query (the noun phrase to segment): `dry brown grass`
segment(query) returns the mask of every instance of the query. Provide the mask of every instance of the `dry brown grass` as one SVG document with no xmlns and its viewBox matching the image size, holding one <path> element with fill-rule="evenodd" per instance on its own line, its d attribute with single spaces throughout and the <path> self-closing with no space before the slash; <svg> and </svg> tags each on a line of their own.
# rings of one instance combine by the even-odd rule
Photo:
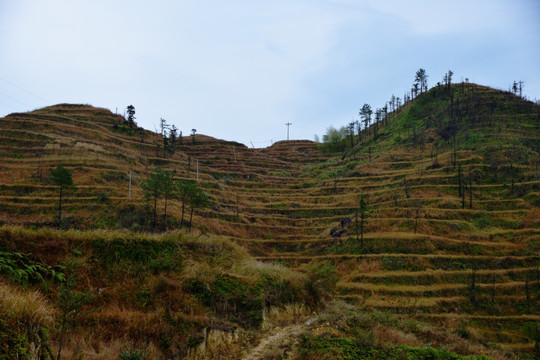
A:
<svg viewBox="0 0 540 360">
<path fill-rule="evenodd" d="M 308 317 L 311 313 L 310 309 L 309 309 L 302 304 L 289 304 L 283 307 L 273 307 L 267 310 L 264 315 L 264 320 L 261 328 L 263 331 L 267 331 L 273 329 L 277 327 L 284 327 L 293 324 L 297 323 L 303 319 Z"/>
<path fill-rule="evenodd" d="M 463 290 L 464 282 L 454 286 L 446 283 L 452 271 L 445 271 L 436 285 L 414 287 L 414 276 L 426 275 L 424 271 L 383 271 L 383 258 L 390 256 L 405 260 L 418 269 L 434 269 L 459 263 L 465 267 L 475 262 L 521 260 L 515 271 L 521 276 L 525 268 L 532 269 L 523 255 L 528 255 L 538 236 L 539 210 L 528 211 L 530 199 L 506 199 L 508 190 L 504 184 L 476 184 L 473 210 L 462 209 L 455 182 L 456 170 L 449 163 L 451 153 L 443 148 L 437 156 L 442 168 L 426 169 L 432 162 L 430 144 L 425 148 L 380 145 L 370 162 L 364 152 L 341 159 L 319 154 L 311 142 L 280 142 L 267 149 L 252 150 L 237 145 L 235 160 L 229 143 L 197 134 L 197 146 L 186 144 L 179 152 L 164 159 L 154 149 L 160 138 L 155 134 L 145 133 L 143 142 L 136 136 L 111 131 L 112 124 L 123 119 L 105 110 L 84 106 L 61 105 L 3 120 L 2 127 L 6 129 L 24 124 L 37 134 L 46 133 L 50 138 L 39 158 L 33 155 L 37 141 L 17 142 L 17 150 L 24 156 L 4 158 L 0 181 L 6 196 L 0 199 L 7 210 L 0 212 L 1 222 L 26 224 L 52 222 L 56 197 L 55 189 L 36 178 L 36 167 L 42 162 L 45 176 L 51 167 L 61 163 L 72 169 L 78 189 L 65 198 L 79 227 L 94 223 L 101 217 L 114 217 L 107 211 L 131 204 L 143 205 L 140 182 L 156 164 L 177 171 L 177 178 L 194 179 L 194 159 L 199 159 L 201 183 L 214 198 L 212 208 L 195 212 L 195 226 L 204 233 L 234 236 L 267 263 L 252 260 L 243 248 L 230 241 L 213 237 L 195 236 L 186 240 L 189 245 L 181 249 L 182 269 L 179 273 L 148 277 L 143 282 L 126 278 L 103 292 L 115 303 L 108 310 L 120 318 L 145 325 L 136 307 L 130 307 L 126 296 L 141 288 L 152 291 L 162 289 L 164 297 L 174 300 L 191 320 L 202 319 L 203 307 L 181 295 L 185 278 L 197 278 L 209 285 L 219 273 L 253 285 L 265 274 L 297 284 L 304 282 L 303 276 L 283 266 L 270 265 L 269 260 L 282 259 L 293 266 L 313 260 L 330 260 L 343 277 L 342 283 L 374 294 L 369 299 L 357 298 L 375 306 L 398 308 L 430 307 L 439 312 L 439 303 L 466 300 L 449 297 L 431 298 L 422 296 L 413 304 L 397 297 L 382 296 L 378 290 L 414 293 L 458 288 Z M 12 231 L 6 241 L 13 249 L 23 238 L 29 238 L 35 245 L 23 247 L 45 263 L 52 264 L 82 243 L 83 251 L 92 250 L 87 245 L 95 236 L 110 240 L 116 237 L 159 241 L 165 237 L 182 239 L 183 233 L 170 233 L 163 237 L 122 232 L 78 232 L 30 231 L 19 228 Z M 330 238 L 330 228 L 339 226 L 341 218 L 352 215 L 360 193 L 366 194 L 372 208 L 366 224 L 368 240 L 388 249 L 386 254 L 358 254 L 357 249 L 342 255 L 340 247 L 348 243 Z M 493 267 L 478 270 L 479 275 L 491 271 L 503 277 L 495 287 L 509 295 L 515 287 L 524 287 L 522 282 L 512 283 L 514 276 L 501 273 L 512 270 Z M 489 163 L 474 150 L 461 150 L 458 155 L 463 169 L 488 167 Z M 536 172 L 532 165 L 514 165 L 528 178 L 515 184 L 531 188 L 528 197 L 537 195 L 538 181 L 530 176 Z M 379 327 L 380 337 L 414 343 L 413 339 L 393 328 Z M 124 175 L 130 170 L 136 174 L 132 202 L 126 200 L 127 181 Z M 423 205 L 416 235 L 410 225 L 416 199 Z M 328 171 L 350 169 L 350 174 L 339 179 L 336 193 Z M 482 229 L 472 222 L 480 216 L 488 217 L 498 225 Z M 412 277 L 411 286 L 391 285 L 400 275 Z M 224 187 L 226 196 L 223 200 L 218 178 L 228 175 L 233 177 Z M 373 278 L 387 278 L 385 287 L 359 283 L 371 281 L 369 275 Z M 109 201 L 103 204 L 91 204 L 101 192 L 107 192 Z M 169 203 L 169 215 L 179 218 L 178 205 Z M 403 179 L 406 175 L 412 198 L 405 198 Z M 296 310 L 282 309 L 284 319 L 293 318 Z M 238 222 L 234 217 L 237 198 L 240 210 Z M 164 302 L 155 301 L 160 311 L 167 308 Z M 426 133 L 436 138 L 438 133 L 432 128 Z M 510 294 L 505 300 L 508 304 L 517 299 Z M 188 154 L 192 160 L 191 168 L 186 167 Z M 478 284 L 479 290 L 491 286 Z M 111 342 L 111 355 L 116 346 Z M 508 131 L 513 137 L 519 133 Z"/>
<path fill-rule="evenodd" d="M 407 333 L 402 330 L 392 327 L 385 326 L 378 324 L 373 330 L 373 334 L 376 340 L 376 344 L 381 347 L 388 343 L 395 345 L 416 346 L 423 346 L 425 342 L 417 338 L 417 336 L 411 333 Z"/>
<path fill-rule="evenodd" d="M 0 312 L 13 318 L 31 328 L 49 327 L 53 323 L 55 312 L 52 306 L 39 291 L 23 291 L 13 286 L 4 283 L 0 283 Z"/>
</svg>

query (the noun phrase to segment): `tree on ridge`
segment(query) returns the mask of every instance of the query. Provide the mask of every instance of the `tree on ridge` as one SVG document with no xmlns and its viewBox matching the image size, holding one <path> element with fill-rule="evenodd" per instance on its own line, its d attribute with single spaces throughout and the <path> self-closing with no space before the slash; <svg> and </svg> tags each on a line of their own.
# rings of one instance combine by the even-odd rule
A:
<svg viewBox="0 0 540 360">
<path fill-rule="evenodd" d="M 371 106 L 368 104 L 364 104 L 360 110 L 359 113 L 364 123 L 364 128 L 368 133 L 369 131 L 369 126 L 371 122 L 371 118 L 372 112 Z M 369 136 L 369 134 L 366 135 Z"/>
<path fill-rule="evenodd" d="M 129 128 L 132 129 L 135 125 L 135 108 L 133 105 L 129 105 L 126 109 L 128 114 L 127 121 Z"/>
<path fill-rule="evenodd" d="M 421 68 L 416 72 L 415 81 L 415 82 L 419 84 L 420 89 L 420 93 L 423 93 L 423 91 L 427 90 L 427 80 L 428 76 L 426 73 L 425 69 Z"/>
</svg>

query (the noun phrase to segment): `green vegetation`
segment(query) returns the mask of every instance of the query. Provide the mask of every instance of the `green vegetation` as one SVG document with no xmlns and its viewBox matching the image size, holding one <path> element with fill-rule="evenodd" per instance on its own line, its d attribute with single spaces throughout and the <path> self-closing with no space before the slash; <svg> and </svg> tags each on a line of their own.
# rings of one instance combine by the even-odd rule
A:
<svg viewBox="0 0 540 360">
<path fill-rule="evenodd" d="M 57 360 L 60 360 L 63 343 L 68 330 L 76 324 L 83 315 L 88 314 L 96 310 L 95 309 L 84 312 L 82 310 L 84 306 L 94 301 L 95 297 L 92 293 L 92 289 L 86 288 L 83 292 L 76 290 L 79 283 L 83 277 L 77 273 L 81 265 L 80 260 L 69 258 L 63 265 L 66 275 L 65 279 L 60 285 L 58 289 L 59 294 L 57 303 L 56 304 L 60 311 L 59 322 L 60 332 L 58 340 Z"/>
<path fill-rule="evenodd" d="M 134 344 L 141 344 L 142 340 L 151 342 L 161 356 L 168 357 L 178 351 L 184 354 L 189 348 L 198 344 L 196 340 L 205 328 L 243 329 L 249 339 L 249 332 L 260 328 L 265 309 L 284 307 L 293 303 L 314 306 L 307 278 L 301 274 L 274 265 L 258 263 L 237 245 L 224 239 L 186 236 L 176 232 L 163 235 L 135 235 L 130 233 L 61 231 L 42 229 L 38 231 L 19 228 L 3 227 L 0 232 L 0 246 L 15 247 L 18 254 L 34 246 L 36 240 L 43 241 L 57 249 L 66 249 L 72 244 L 77 244 L 76 259 L 71 254 L 57 251 L 48 254 L 48 263 L 61 265 L 64 276 L 60 282 L 36 282 L 37 289 L 52 301 L 57 298 L 58 318 L 54 328 L 50 319 L 42 325 L 44 333 L 50 333 L 58 356 L 65 347 L 67 339 L 80 339 L 92 335 L 97 342 L 105 342 L 122 328 Z M 7 346 L 6 354 L 17 346 L 29 346 L 22 337 L 20 342 Z M 123 356 L 138 354 L 140 348 L 122 349 Z M 9 255 L 1 259 L 23 259 L 26 264 L 32 264 L 28 257 Z M 15 328 L 9 327 L 0 336 L 11 337 Z M 131 322 L 125 323 L 126 310 L 131 314 Z M 13 321 L 22 321 L 15 312 Z M 33 296 L 31 292 L 22 290 L 22 294 Z M 323 289 L 320 296 L 326 296 Z M 156 335 L 155 326 L 160 329 Z"/>
<path fill-rule="evenodd" d="M 148 345 L 144 344 L 142 349 L 136 348 L 131 342 L 128 346 L 124 345 L 121 349 L 121 351 L 118 357 L 122 360 L 146 360 L 150 359 L 151 350 L 147 349 Z"/>
<path fill-rule="evenodd" d="M 315 337 L 303 336 L 301 346 L 301 353 L 304 358 L 315 359 L 341 359 L 345 360 L 364 359 L 378 359 L 420 360 L 489 360 L 493 358 L 481 355 L 461 356 L 443 349 L 435 349 L 431 347 L 414 347 L 402 346 L 379 348 L 374 347 L 373 338 L 370 334 L 365 334 L 356 338 L 346 338 L 321 336 Z"/>
<path fill-rule="evenodd" d="M 188 181 L 174 179 L 174 172 L 162 170 L 159 166 L 151 172 L 149 177 L 140 185 L 145 192 L 145 198 L 153 200 L 152 230 L 156 230 L 158 199 L 164 199 L 163 230 L 167 230 L 167 205 L 169 200 L 180 200 L 182 207 L 182 213 L 180 223 L 180 229 L 184 224 L 184 213 L 186 204 L 188 204 L 191 210 L 189 224 L 189 228 L 190 232 L 194 210 L 208 205 L 208 197 L 198 185 Z"/>
<path fill-rule="evenodd" d="M 35 284 L 40 282 L 44 282 L 49 279 L 61 281 L 65 281 L 65 276 L 63 272 L 64 268 L 61 266 L 46 266 L 39 262 L 32 260 L 29 254 L 23 254 L 16 252 L 9 252 L 0 251 L 0 274 L 17 284 L 22 285 Z"/>
<path fill-rule="evenodd" d="M 445 360 L 489 360 L 494 358 L 487 355 L 460 355 L 448 349 L 457 349 L 461 352 L 469 353 L 475 351 L 475 343 L 468 343 L 457 333 L 445 333 L 444 329 L 437 329 L 418 321 L 410 320 L 406 321 L 387 312 L 377 312 L 360 311 L 339 303 L 333 303 L 327 313 L 322 314 L 318 320 L 305 332 L 300 341 L 299 352 L 302 359 L 400 359 L 418 360 L 436 359 Z M 438 346 L 445 346 L 440 348 L 422 344 L 433 344 L 432 340 Z M 485 353 L 492 352 L 486 349 Z"/>
<path fill-rule="evenodd" d="M 71 172 L 67 169 L 62 166 L 63 165 L 59 165 L 50 171 L 50 178 L 51 182 L 59 187 L 59 192 L 58 215 L 58 227 L 60 227 L 62 222 L 62 198 L 63 190 L 73 186 L 73 181 Z"/>
</svg>

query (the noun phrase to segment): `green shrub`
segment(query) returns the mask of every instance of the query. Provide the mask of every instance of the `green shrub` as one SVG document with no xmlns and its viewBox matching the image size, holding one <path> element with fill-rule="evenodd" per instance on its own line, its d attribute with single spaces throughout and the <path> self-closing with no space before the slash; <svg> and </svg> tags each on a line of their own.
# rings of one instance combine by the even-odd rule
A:
<svg viewBox="0 0 540 360">
<path fill-rule="evenodd" d="M 180 267 L 180 260 L 178 256 L 178 247 L 176 242 L 171 240 L 156 241 L 149 239 L 141 239 L 135 238 L 127 239 L 117 238 L 109 241 L 102 238 L 93 240 L 92 245 L 95 250 L 99 253 L 99 257 L 104 263 L 105 267 L 122 267 L 131 271 L 137 273 L 150 270 L 155 274 L 172 270 Z"/>
<path fill-rule="evenodd" d="M 60 271 L 63 269 L 59 266 L 52 267 L 44 265 L 31 259 L 29 255 L 16 252 L 4 252 L 0 251 L 0 274 L 3 274 L 16 283 L 23 285 L 30 283 L 34 283 L 45 280 L 45 278 L 50 278 L 61 281 L 65 278 L 64 274 Z"/>
<path fill-rule="evenodd" d="M 328 295 L 334 293 L 336 285 L 339 279 L 336 268 L 331 263 L 326 261 L 312 264 L 307 273 L 308 277 L 306 287 L 311 300 L 313 301 L 313 305 L 317 305 Z"/>
<path fill-rule="evenodd" d="M 364 332 L 360 338 L 329 337 L 324 335 L 320 336 L 305 335 L 301 337 L 300 351 L 305 358 L 317 358 L 321 357 L 325 359 L 341 359 L 346 360 L 367 359 L 366 355 L 373 349 L 374 340 L 372 334 L 365 334 Z"/>
<path fill-rule="evenodd" d="M 263 297 L 264 303 L 267 307 L 272 306 L 280 305 L 284 305 L 295 301 L 295 296 L 293 287 L 291 283 L 286 279 L 278 280 L 280 279 L 274 279 L 267 275 L 264 275 L 263 279 L 257 284 L 262 290 Z"/>
<path fill-rule="evenodd" d="M 8 360 L 31 359 L 47 360 L 52 358 L 52 353 L 49 344 L 49 338 L 48 329 L 53 323 L 53 311 L 46 300 L 36 291 L 26 292 L 20 291 L 15 287 L 0 285 L 0 360 Z"/>
<path fill-rule="evenodd" d="M 129 346 L 123 345 L 119 355 L 119 359 L 124 360 L 145 360 L 150 359 L 151 352 L 148 348 L 148 344 L 143 344 L 143 349 L 138 349 L 130 342 Z"/>
<path fill-rule="evenodd" d="M 248 327 L 257 327 L 262 323 L 263 303 L 263 288 L 258 284 L 251 286 L 224 274 L 219 274 L 212 283 L 206 284 L 198 279 L 194 278 L 188 279 L 185 286 L 188 291 L 204 305 L 211 308 L 216 315 L 225 317 L 230 321 L 238 323 L 243 326 Z"/>
<path fill-rule="evenodd" d="M 482 355 L 462 356 L 448 351 L 444 349 L 437 349 L 430 347 L 408 347 L 404 346 L 403 349 L 407 351 L 407 359 L 412 360 L 466 360 L 489 360 L 492 358 Z"/>
</svg>

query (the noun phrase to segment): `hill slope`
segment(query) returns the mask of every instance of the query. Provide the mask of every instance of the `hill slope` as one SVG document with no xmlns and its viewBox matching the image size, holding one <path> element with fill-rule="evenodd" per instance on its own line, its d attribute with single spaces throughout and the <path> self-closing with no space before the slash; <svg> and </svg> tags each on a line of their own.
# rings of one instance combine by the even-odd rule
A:
<svg viewBox="0 0 540 360">
<path fill-rule="evenodd" d="M 276 262 L 305 274 L 318 261 L 336 269 L 341 278 L 336 286 L 337 297 L 365 309 L 388 310 L 409 318 L 421 319 L 461 335 L 478 344 L 495 344 L 508 351 L 533 351 L 535 333 L 530 330 L 539 324 L 538 281 L 540 226 L 540 107 L 508 93 L 472 84 L 460 84 L 434 88 L 388 115 L 384 121 L 364 131 L 353 150 L 345 144 L 340 154 L 324 153 L 324 147 L 309 141 L 283 141 L 265 149 L 250 149 L 237 143 L 222 141 L 201 135 L 184 139 L 175 153 L 163 152 L 160 135 L 125 127 L 122 118 L 103 109 L 77 105 L 59 105 L 24 114 L 13 114 L 0 120 L 2 154 L 0 188 L 0 220 L 6 224 L 53 225 L 58 190 L 47 182 L 49 169 L 61 163 L 72 171 L 76 187 L 67 194 L 67 226 L 84 229 L 112 228 L 149 229 L 149 216 L 139 185 L 156 165 L 175 171 L 176 178 L 197 180 L 211 197 L 211 206 L 195 213 L 194 225 L 198 232 L 226 236 L 247 248 L 250 254 L 265 262 Z M 361 241 L 357 240 L 356 210 L 362 195 L 367 203 Z M 171 204 L 168 229 L 179 227 L 180 206 Z M 336 323 L 334 338 L 357 336 Z M 133 174 L 132 199 L 128 198 L 128 172 Z"/>
</svg>

